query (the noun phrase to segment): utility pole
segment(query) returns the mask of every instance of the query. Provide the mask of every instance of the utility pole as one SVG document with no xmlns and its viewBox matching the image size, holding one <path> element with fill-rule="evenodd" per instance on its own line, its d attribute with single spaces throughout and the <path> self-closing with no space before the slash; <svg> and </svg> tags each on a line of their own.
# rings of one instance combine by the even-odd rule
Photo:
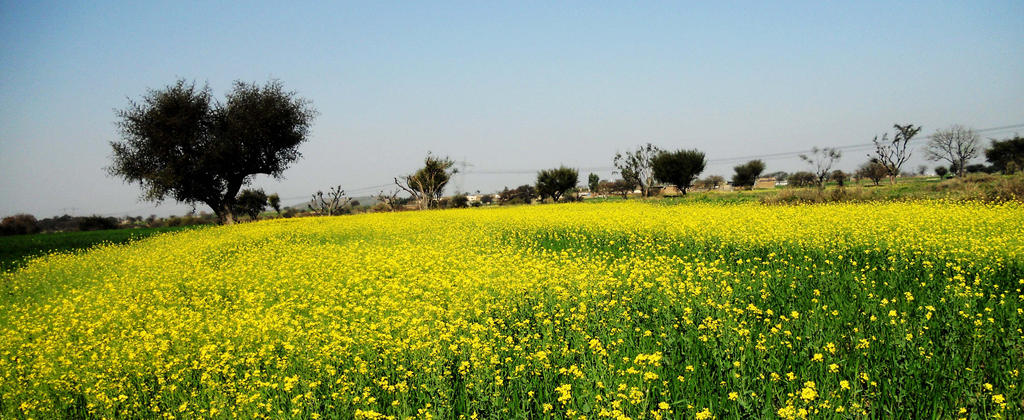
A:
<svg viewBox="0 0 1024 420">
<path fill-rule="evenodd" d="M 467 172 L 467 168 L 475 166 L 467 161 L 465 157 L 460 161 L 456 162 L 459 168 L 456 189 L 455 193 L 457 194 L 465 192 L 464 187 L 465 176 Z"/>
</svg>

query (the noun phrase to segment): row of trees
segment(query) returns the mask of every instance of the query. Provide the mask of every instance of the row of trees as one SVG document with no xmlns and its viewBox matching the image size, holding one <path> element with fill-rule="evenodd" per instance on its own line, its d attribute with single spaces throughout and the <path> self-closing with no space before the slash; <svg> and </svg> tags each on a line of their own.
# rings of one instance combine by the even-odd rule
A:
<svg viewBox="0 0 1024 420">
<path fill-rule="evenodd" d="M 706 166 L 705 153 L 695 149 L 670 151 L 662 150 L 648 142 L 635 150 L 624 153 L 617 153 L 613 160 L 614 165 L 625 184 L 635 189 L 639 189 L 643 197 L 649 197 L 656 182 L 674 185 L 683 195 L 690 188 L 694 180 L 702 173 Z"/>
<path fill-rule="evenodd" d="M 301 156 L 297 148 L 307 140 L 316 111 L 307 100 L 285 90 L 278 80 L 261 85 L 236 81 L 222 103 L 214 99 L 209 87 L 180 80 L 164 89 L 148 91 L 141 100 L 116 113 L 122 140 L 111 142 L 113 154 L 108 173 L 143 187 L 143 199 L 159 202 L 169 198 L 182 203 L 209 205 L 221 222 L 231 224 L 242 213 L 255 220 L 269 206 L 280 212 L 279 199 L 260 190 L 242 190 L 259 173 L 280 179 L 284 170 Z M 716 176 L 697 181 L 707 164 L 704 153 L 695 149 L 663 150 L 649 143 L 629 152 L 617 154 L 612 161 L 622 179 L 604 183 L 593 174 L 586 180 L 592 192 L 601 188 L 623 194 L 638 188 L 643 196 L 649 196 L 655 183 L 672 184 L 684 195 L 694 184 L 720 186 L 725 180 Z M 451 159 L 428 155 L 422 168 L 408 175 L 394 178 L 398 191 L 377 196 L 386 208 L 394 209 L 403 201 L 397 194 L 404 191 L 420 209 L 439 207 L 447 183 L 457 171 Z M 883 172 L 893 183 L 911 157 L 910 143 L 921 130 L 920 126 L 895 124 L 892 138 L 887 133 L 874 137 L 874 155 L 854 175 L 878 181 Z M 969 161 L 978 156 L 979 144 L 977 132 L 956 126 L 934 133 L 926 147 L 927 159 L 946 161 L 957 176 L 971 170 Z M 810 177 L 795 173 L 789 180 L 795 184 L 808 182 L 822 187 L 827 180 L 845 180 L 846 174 L 831 169 L 842 154 L 835 148 L 814 149 L 800 157 L 811 166 Z M 579 177 L 575 169 L 560 167 L 538 172 L 533 192 L 543 200 L 561 201 L 576 185 Z M 985 169 L 1007 173 L 1024 168 L 1024 140 L 1017 138 L 995 143 L 985 154 L 992 165 Z M 352 206 L 339 186 L 325 193 L 315 193 L 307 209 L 314 214 L 334 215 Z M 754 160 L 735 167 L 732 184 L 739 187 L 752 187 L 765 168 L 764 161 Z M 510 200 L 523 199 L 529 194 L 521 188 L 507 190 Z"/>
</svg>

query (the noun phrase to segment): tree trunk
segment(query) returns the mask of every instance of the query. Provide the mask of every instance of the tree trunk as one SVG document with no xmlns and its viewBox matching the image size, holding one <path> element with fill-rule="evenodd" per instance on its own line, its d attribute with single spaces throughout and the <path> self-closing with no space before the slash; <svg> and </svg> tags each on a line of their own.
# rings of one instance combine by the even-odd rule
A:
<svg viewBox="0 0 1024 420">
<path fill-rule="evenodd" d="M 234 224 L 235 220 L 231 204 L 227 203 L 222 203 L 219 216 L 221 220 L 222 224 L 229 225 Z"/>
<path fill-rule="evenodd" d="M 221 213 L 217 215 L 220 217 L 223 224 L 229 225 L 234 224 L 235 220 L 234 209 L 235 198 L 242 186 L 244 178 L 228 181 L 227 190 L 221 199 L 219 205 Z"/>
</svg>

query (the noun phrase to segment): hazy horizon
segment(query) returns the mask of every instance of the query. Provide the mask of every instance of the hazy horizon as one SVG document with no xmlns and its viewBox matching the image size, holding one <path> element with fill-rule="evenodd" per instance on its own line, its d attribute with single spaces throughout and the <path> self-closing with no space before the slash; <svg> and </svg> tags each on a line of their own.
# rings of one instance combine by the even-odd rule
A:
<svg viewBox="0 0 1024 420">
<path fill-rule="evenodd" d="M 613 3 L 414 4 L 376 3 L 361 5 L 153 3 L 0 3 L 0 211 L 0 216 L 26 212 L 38 216 L 183 214 L 190 206 L 139 202 L 140 188 L 106 175 L 111 141 L 117 139 L 115 110 L 180 78 L 208 84 L 220 100 L 235 79 L 262 83 L 274 77 L 320 111 L 300 158 L 279 181 L 259 176 L 251 186 L 281 195 L 286 206 L 307 200 L 310 194 L 339 184 L 354 197 L 388 189 L 393 177 L 415 171 L 428 151 L 472 164 L 451 185 L 488 193 L 534 181 L 534 171 L 564 164 L 580 169 L 581 184 L 592 171 L 610 180 L 613 154 L 650 142 L 665 149 L 698 148 L 711 161 L 703 175 L 731 175 L 736 158 L 772 156 L 819 147 L 840 147 L 870 143 L 874 136 L 892 132 L 893 123 L 922 125 L 921 137 L 956 123 L 977 129 L 1016 126 L 982 133 L 983 143 L 1024 131 L 1024 3 L 1009 1 L 949 3 L 764 4 L 759 2 L 684 6 Z M 765 159 L 768 172 L 805 168 L 792 154 Z M 838 167 L 849 171 L 867 159 L 868 149 L 848 149 Z M 917 152 L 906 168 L 940 165 Z"/>
</svg>

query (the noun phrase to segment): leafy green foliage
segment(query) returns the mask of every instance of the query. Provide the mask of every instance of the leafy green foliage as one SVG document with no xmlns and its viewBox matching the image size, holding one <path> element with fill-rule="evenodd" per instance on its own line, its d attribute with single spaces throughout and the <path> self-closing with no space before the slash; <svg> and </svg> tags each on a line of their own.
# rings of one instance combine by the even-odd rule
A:
<svg viewBox="0 0 1024 420">
<path fill-rule="evenodd" d="M 630 183 L 633 188 L 640 188 L 642 197 L 648 197 L 655 178 L 653 171 L 653 159 L 662 151 L 651 143 L 647 143 L 630 152 L 623 153 L 617 153 L 614 158 L 613 163 L 617 169 L 623 180 Z"/>
<path fill-rule="evenodd" d="M 558 168 L 538 171 L 536 183 L 537 192 L 542 200 L 550 196 L 555 203 L 570 190 L 576 187 L 578 180 L 578 173 L 576 169 L 561 166 Z"/>
<path fill-rule="evenodd" d="M 652 166 L 654 177 L 659 181 L 671 184 L 677 187 L 684 196 L 695 178 L 704 170 L 706 162 L 704 153 L 695 149 L 689 150 L 678 150 L 674 152 L 662 151 L 652 160 Z"/>
<path fill-rule="evenodd" d="M 144 199 L 159 202 L 168 198 L 184 203 L 205 203 L 226 223 L 234 222 L 234 200 L 241 187 L 249 183 L 255 174 L 265 174 L 280 179 L 284 170 L 300 157 L 298 146 L 307 140 L 312 120 L 316 113 L 307 100 L 298 98 L 294 92 L 287 92 L 277 80 L 261 86 L 236 81 L 223 104 L 214 101 L 209 86 L 198 88 L 193 84 L 179 79 L 175 84 L 148 92 L 140 102 L 132 102 L 129 107 L 117 112 L 121 141 L 112 142 L 113 161 L 107 172 L 144 187 Z"/>
<path fill-rule="evenodd" d="M 501 205 L 522 204 L 530 204 L 534 198 L 538 196 L 536 188 L 532 185 L 525 184 L 511 190 L 506 187 L 500 194 L 499 199 Z"/>
<path fill-rule="evenodd" d="M 597 193 L 599 187 L 600 181 L 600 177 L 596 174 L 591 173 L 588 177 L 588 188 L 591 193 Z"/>
<path fill-rule="evenodd" d="M 886 166 L 876 159 L 872 159 L 862 165 L 857 171 L 857 177 L 869 179 L 876 185 L 878 185 L 882 179 L 886 177 L 889 173 L 889 171 Z"/>
<path fill-rule="evenodd" d="M 262 189 L 255 190 L 249 189 L 244 189 L 238 196 L 235 201 L 235 209 L 236 213 L 248 215 L 252 221 L 258 220 L 259 214 L 263 212 L 268 205 L 268 197 Z"/>
<path fill-rule="evenodd" d="M 1011 174 L 1024 169 L 1024 137 L 1015 136 L 1011 139 L 1001 140 L 993 140 L 990 148 L 985 151 L 986 160 L 990 163 L 995 170 L 1007 174 Z"/>
<path fill-rule="evenodd" d="M 792 174 L 788 177 L 788 185 L 792 187 L 805 187 L 812 186 L 817 184 L 817 179 L 816 175 L 810 172 L 804 171 L 799 171 Z"/>
<path fill-rule="evenodd" d="M 752 160 L 744 164 L 734 167 L 735 173 L 732 178 L 733 187 L 752 187 L 755 183 L 757 179 L 764 170 L 765 166 L 764 162 L 760 160 Z"/>
<path fill-rule="evenodd" d="M 395 185 L 410 194 L 420 210 L 437 207 L 438 203 L 442 196 L 445 187 L 457 171 L 452 160 L 447 157 L 441 158 L 428 153 L 424 161 L 424 166 L 412 174 L 399 178 L 394 179 Z"/>
</svg>

